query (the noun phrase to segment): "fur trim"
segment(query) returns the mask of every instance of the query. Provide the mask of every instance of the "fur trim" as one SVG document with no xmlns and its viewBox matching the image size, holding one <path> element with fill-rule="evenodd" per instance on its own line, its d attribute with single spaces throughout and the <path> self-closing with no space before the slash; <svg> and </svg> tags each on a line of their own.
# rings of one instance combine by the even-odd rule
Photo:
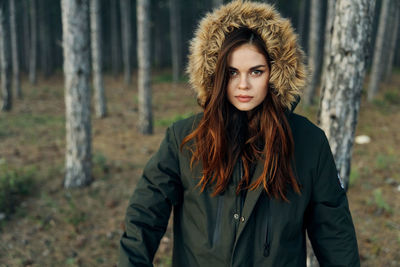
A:
<svg viewBox="0 0 400 267">
<path fill-rule="evenodd" d="M 268 4 L 237 0 L 225 5 L 224 5 L 205 16 L 200 23 L 195 35 L 190 44 L 189 61 L 187 69 L 190 79 L 190 83 L 197 93 L 198 102 L 203 108 L 207 96 L 211 93 L 212 87 L 212 79 L 216 65 L 218 54 L 226 36 L 236 28 L 247 27 L 257 32 L 265 42 L 267 50 L 271 59 L 271 69 L 269 83 L 270 87 L 278 97 L 283 107 L 291 108 L 291 104 L 295 102 L 305 84 L 306 78 L 305 66 L 303 62 L 303 52 L 297 44 L 297 36 L 294 31 L 289 20 L 282 18 L 276 10 Z"/>
</svg>

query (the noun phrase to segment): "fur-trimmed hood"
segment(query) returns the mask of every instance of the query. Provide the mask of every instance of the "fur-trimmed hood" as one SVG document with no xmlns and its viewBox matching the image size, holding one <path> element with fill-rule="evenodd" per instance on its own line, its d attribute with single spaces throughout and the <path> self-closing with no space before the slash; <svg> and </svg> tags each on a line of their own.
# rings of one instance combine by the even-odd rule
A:
<svg viewBox="0 0 400 267">
<path fill-rule="evenodd" d="M 269 86 L 278 97 L 283 107 L 287 107 L 290 110 L 293 103 L 297 102 L 301 89 L 305 86 L 306 76 L 305 66 L 303 62 L 303 52 L 297 43 L 297 36 L 294 31 L 289 20 L 282 18 L 278 12 L 271 6 L 267 4 L 240 0 L 236 0 L 228 4 L 224 5 L 205 16 L 200 23 L 194 37 L 191 41 L 190 46 L 189 61 L 187 69 L 190 79 L 190 83 L 197 93 L 197 98 L 199 103 L 203 108 L 206 99 L 212 89 L 212 78 L 215 72 L 216 64 L 219 52 L 226 36 L 236 28 L 246 27 L 257 32 L 264 41 L 271 60 L 271 69 L 270 73 Z"/>
</svg>

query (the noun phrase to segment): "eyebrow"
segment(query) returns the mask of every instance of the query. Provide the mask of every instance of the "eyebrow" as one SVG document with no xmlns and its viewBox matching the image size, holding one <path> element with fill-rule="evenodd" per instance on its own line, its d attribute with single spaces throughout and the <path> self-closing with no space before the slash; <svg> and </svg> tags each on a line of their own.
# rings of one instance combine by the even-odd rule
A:
<svg viewBox="0 0 400 267">
<path fill-rule="evenodd" d="M 250 68 L 250 70 L 252 70 L 257 69 L 262 67 L 266 67 L 268 65 L 257 65 Z M 237 68 L 231 66 L 227 67 L 230 69 L 237 70 Z"/>
</svg>

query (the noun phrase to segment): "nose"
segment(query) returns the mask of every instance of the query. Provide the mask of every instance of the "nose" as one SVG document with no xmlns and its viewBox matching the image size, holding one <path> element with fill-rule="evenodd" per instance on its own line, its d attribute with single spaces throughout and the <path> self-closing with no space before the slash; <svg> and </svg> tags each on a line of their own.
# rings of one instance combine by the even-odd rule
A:
<svg viewBox="0 0 400 267">
<path fill-rule="evenodd" d="M 249 84 L 247 79 L 247 75 L 243 75 L 243 73 L 240 77 L 238 88 L 242 90 L 248 90 L 249 88 Z"/>
</svg>

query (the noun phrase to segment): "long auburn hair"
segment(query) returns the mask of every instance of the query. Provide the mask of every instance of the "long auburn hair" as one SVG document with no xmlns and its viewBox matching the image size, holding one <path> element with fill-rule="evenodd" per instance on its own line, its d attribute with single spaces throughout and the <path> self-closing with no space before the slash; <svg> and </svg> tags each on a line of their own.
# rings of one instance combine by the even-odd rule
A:
<svg viewBox="0 0 400 267">
<path fill-rule="evenodd" d="M 216 65 L 212 91 L 208 96 L 204 105 L 204 114 L 197 128 L 183 139 L 181 149 L 190 141 L 195 140 L 189 148 L 192 154 L 191 167 L 194 163 L 201 162 L 203 170 L 201 179 L 198 184 L 202 192 L 209 186 L 214 186 L 213 196 L 223 193 L 230 181 L 235 165 L 240 158 L 243 164 L 244 173 L 236 189 L 237 195 L 243 190 L 253 190 L 260 186 L 264 188 L 267 194 L 276 198 L 288 201 L 286 197 L 287 188 L 290 184 L 296 193 L 300 193 L 300 189 L 293 172 L 292 165 L 294 150 L 294 143 L 290 127 L 286 118 L 284 109 L 270 86 L 263 102 L 249 113 L 237 110 L 227 99 L 227 87 L 229 79 L 228 67 L 228 55 L 236 48 L 244 44 L 252 44 L 264 55 L 270 68 L 271 61 L 267 52 L 264 42 L 259 35 L 247 28 L 240 28 L 235 30 L 227 36 L 221 48 Z M 264 160 L 263 173 L 250 185 L 251 168 L 258 160 Z"/>
</svg>

